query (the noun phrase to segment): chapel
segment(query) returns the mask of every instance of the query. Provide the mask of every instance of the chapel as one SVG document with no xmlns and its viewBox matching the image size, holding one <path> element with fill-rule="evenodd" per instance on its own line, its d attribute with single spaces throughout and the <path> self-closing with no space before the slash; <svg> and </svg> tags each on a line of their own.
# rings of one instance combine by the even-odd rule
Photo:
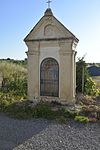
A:
<svg viewBox="0 0 100 150">
<path fill-rule="evenodd" d="M 47 98 L 50 100 L 55 100 L 69 104 L 75 102 L 76 81 L 76 65 L 75 60 L 76 54 L 76 50 L 75 50 L 79 40 L 77 39 L 75 35 L 71 32 L 54 16 L 52 11 L 51 8 L 47 8 L 47 10 L 45 11 L 43 16 L 30 32 L 25 38 L 24 40 L 28 48 L 27 54 L 28 64 L 28 100 L 35 101 L 40 99 Z"/>
</svg>

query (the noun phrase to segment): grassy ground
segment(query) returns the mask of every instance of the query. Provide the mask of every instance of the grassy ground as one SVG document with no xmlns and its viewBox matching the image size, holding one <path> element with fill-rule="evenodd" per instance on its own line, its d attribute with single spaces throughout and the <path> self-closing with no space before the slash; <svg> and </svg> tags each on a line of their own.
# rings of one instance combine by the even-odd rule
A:
<svg viewBox="0 0 100 150">
<path fill-rule="evenodd" d="M 56 102 L 39 102 L 36 106 L 32 106 L 34 105 L 28 101 L 20 101 L 18 102 L 19 101 L 11 103 L 3 105 L 2 104 L 1 111 L 2 112 L 3 112 L 7 114 L 8 116 L 13 117 L 19 119 L 24 119 L 39 118 L 43 118 L 51 120 L 54 120 L 60 123 L 67 123 L 67 120 L 70 118 L 77 120 L 75 121 L 83 122 L 85 123 L 89 121 L 87 117 L 83 116 L 80 116 L 77 111 L 70 110 L 67 108 Z"/>
<path fill-rule="evenodd" d="M 98 97 L 98 99 L 93 98 L 82 95 L 78 96 L 77 101 L 77 105 L 75 106 L 79 106 L 80 109 L 77 109 L 77 107 L 73 107 L 71 108 L 68 106 L 64 106 L 57 102 L 44 102 L 42 101 L 35 105 L 29 101 L 23 99 L 26 97 L 16 96 L 11 93 L 0 93 L 0 112 L 3 112 L 12 117 L 19 119 L 23 119 L 40 118 L 45 118 L 51 120 L 55 120 L 59 122 L 60 123 L 66 123 L 69 118 L 73 119 L 76 121 L 83 122 L 85 123 L 91 121 L 95 121 L 100 120 L 100 106 L 99 108 L 100 102 L 100 97 Z"/>
</svg>

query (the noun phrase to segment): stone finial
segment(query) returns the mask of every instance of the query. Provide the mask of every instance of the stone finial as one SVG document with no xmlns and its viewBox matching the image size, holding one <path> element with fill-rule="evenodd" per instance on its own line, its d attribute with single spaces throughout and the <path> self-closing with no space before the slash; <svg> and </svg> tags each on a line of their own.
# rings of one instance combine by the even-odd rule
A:
<svg viewBox="0 0 100 150">
<path fill-rule="evenodd" d="M 52 16 L 53 14 L 51 9 L 49 8 L 45 11 L 44 15 L 48 16 Z"/>
</svg>

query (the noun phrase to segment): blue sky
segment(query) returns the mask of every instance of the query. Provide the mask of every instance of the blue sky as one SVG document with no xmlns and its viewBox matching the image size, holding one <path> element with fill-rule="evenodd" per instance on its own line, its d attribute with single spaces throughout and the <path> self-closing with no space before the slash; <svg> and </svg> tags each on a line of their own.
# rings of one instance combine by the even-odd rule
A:
<svg viewBox="0 0 100 150">
<path fill-rule="evenodd" d="M 85 58 L 86 62 L 100 62 L 100 0 L 52 0 L 51 6 L 54 16 L 66 26 L 70 31 L 76 35 L 76 37 L 80 40 L 78 45 L 77 48 L 77 57 L 81 57 L 86 54 Z M 25 50 L 26 51 L 27 51 L 27 47 L 23 41 L 24 38 L 44 14 L 45 11 L 47 7 L 46 0 L 0 0 L 0 58 L 5 58 L 22 59 L 26 58 Z"/>
</svg>

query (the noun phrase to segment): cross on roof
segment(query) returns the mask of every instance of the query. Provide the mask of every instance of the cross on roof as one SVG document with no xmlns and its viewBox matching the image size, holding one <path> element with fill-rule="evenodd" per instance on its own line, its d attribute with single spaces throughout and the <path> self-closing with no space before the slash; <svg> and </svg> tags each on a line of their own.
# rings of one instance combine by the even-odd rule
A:
<svg viewBox="0 0 100 150">
<path fill-rule="evenodd" d="M 48 5 L 48 8 L 50 8 L 50 3 L 53 2 L 49 0 L 47 1 Z"/>
</svg>

